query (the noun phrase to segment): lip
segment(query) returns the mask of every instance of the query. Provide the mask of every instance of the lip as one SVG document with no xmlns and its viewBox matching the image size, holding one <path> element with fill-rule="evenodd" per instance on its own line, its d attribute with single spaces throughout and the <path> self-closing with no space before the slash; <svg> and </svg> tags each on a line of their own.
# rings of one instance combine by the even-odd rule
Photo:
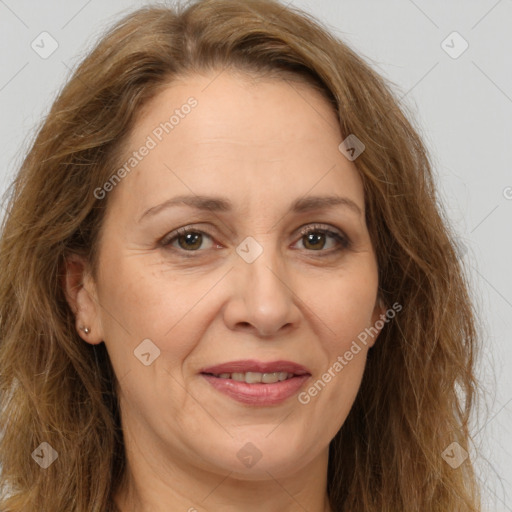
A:
<svg viewBox="0 0 512 512">
<path fill-rule="evenodd" d="M 290 361 L 282 361 L 264 362 L 253 360 L 243 360 L 225 363 L 202 369 L 199 374 L 216 390 L 241 403 L 256 406 L 267 406 L 280 404 L 297 393 L 304 383 L 311 375 L 306 367 Z M 238 381 L 216 377 L 211 374 L 232 373 L 245 373 L 248 372 L 256 372 L 265 373 L 284 372 L 296 374 L 291 378 L 286 380 L 268 384 L 262 383 L 250 384 Z"/>
<path fill-rule="evenodd" d="M 265 362 L 254 360 L 238 360 L 217 365 L 201 369 L 199 373 L 209 373 L 213 374 L 228 373 L 236 373 L 257 372 L 264 373 L 283 372 L 292 373 L 298 376 L 301 376 L 306 374 L 310 375 L 309 371 L 306 367 L 294 362 L 283 360 L 269 362 Z"/>
</svg>

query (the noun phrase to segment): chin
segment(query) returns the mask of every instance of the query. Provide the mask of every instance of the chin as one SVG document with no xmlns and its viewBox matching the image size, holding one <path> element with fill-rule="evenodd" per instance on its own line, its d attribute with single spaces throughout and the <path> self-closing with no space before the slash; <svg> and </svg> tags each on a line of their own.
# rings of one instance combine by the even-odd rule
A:
<svg viewBox="0 0 512 512">
<path fill-rule="evenodd" d="M 269 435 L 270 429 L 266 428 L 264 434 L 257 432 L 251 437 L 249 431 L 243 440 L 235 439 L 230 439 L 226 445 L 217 444 L 215 451 L 211 450 L 202 457 L 203 461 L 223 472 L 231 473 L 231 477 L 246 481 L 267 480 L 270 475 L 275 478 L 287 477 L 299 471 L 316 457 L 321 455 L 322 449 L 305 451 L 304 442 L 300 443 L 292 442 L 290 438 L 276 435 L 274 439 L 270 439 L 274 434 Z"/>
</svg>

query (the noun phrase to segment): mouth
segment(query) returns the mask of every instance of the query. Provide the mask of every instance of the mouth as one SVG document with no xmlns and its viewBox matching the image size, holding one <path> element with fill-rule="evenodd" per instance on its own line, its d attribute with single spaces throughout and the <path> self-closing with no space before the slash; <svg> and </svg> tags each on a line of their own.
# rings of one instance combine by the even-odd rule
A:
<svg viewBox="0 0 512 512">
<path fill-rule="evenodd" d="M 266 406 L 280 404 L 298 392 L 301 386 L 311 375 L 307 368 L 294 362 L 286 361 L 262 362 L 251 360 L 245 360 L 226 363 L 201 370 L 200 374 L 217 391 L 239 402 L 250 405 Z"/>
<path fill-rule="evenodd" d="M 272 374 L 270 373 L 300 375 L 311 374 L 309 370 L 304 366 L 293 361 L 281 360 L 266 362 L 255 360 L 236 360 L 201 369 L 199 373 L 204 373 L 219 376 L 229 374 L 231 375 L 252 373 L 257 374 Z"/>
<path fill-rule="evenodd" d="M 244 373 L 238 372 L 232 373 L 222 373 L 218 374 L 208 373 L 202 373 L 205 375 L 209 375 L 221 379 L 228 379 L 240 382 L 245 382 L 248 384 L 254 384 L 259 383 L 268 384 L 285 381 L 296 376 L 295 374 L 286 372 L 274 372 L 270 373 L 252 372 L 246 372 Z"/>
</svg>

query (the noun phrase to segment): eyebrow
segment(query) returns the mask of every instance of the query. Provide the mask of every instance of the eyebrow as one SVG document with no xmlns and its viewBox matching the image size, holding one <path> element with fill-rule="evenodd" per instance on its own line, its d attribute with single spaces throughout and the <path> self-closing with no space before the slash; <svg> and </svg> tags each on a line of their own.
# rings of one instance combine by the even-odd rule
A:
<svg viewBox="0 0 512 512">
<path fill-rule="evenodd" d="M 200 210 L 216 212 L 229 212 L 233 210 L 233 203 L 226 199 L 218 197 L 199 195 L 182 195 L 167 200 L 160 204 L 146 210 L 139 219 L 139 223 L 145 218 L 154 216 L 164 210 L 177 206 L 187 206 Z M 362 215 L 362 210 L 355 202 L 348 198 L 334 195 L 327 195 L 323 196 L 311 196 L 300 198 L 294 201 L 288 211 L 296 213 L 303 213 L 314 210 L 335 208 L 337 206 L 345 207 L 360 216 Z"/>
</svg>

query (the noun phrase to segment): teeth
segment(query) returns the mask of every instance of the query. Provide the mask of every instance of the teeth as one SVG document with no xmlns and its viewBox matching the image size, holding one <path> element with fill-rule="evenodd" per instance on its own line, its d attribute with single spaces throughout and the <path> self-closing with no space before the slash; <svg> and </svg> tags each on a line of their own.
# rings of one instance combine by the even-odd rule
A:
<svg viewBox="0 0 512 512">
<path fill-rule="evenodd" d="M 245 375 L 245 382 L 250 384 L 255 383 L 261 383 L 262 381 L 263 374 L 262 374 L 258 372 L 246 372 Z"/>
<path fill-rule="evenodd" d="M 278 373 L 264 373 L 261 378 L 261 382 L 266 383 L 275 383 L 279 381 L 278 377 Z"/>
<path fill-rule="evenodd" d="M 250 372 L 242 373 L 236 372 L 234 373 L 222 373 L 214 376 L 219 378 L 226 379 L 230 379 L 241 382 L 245 382 L 250 384 L 259 383 L 263 383 L 267 384 L 271 383 L 275 383 L 279 381 L 283 381 L 293 377 L 295 375 L 285 372 L 262 373 L 258 372 Z"/>
</svg>

